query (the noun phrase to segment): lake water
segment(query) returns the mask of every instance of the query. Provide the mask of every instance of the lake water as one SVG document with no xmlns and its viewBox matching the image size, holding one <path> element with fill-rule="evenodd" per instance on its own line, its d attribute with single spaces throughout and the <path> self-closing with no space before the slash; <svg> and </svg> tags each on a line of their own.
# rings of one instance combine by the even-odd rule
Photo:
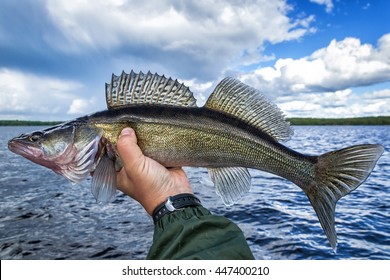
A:
<svg viewBox="0 0 390 280">
<path fill-rule="evenodd" d="M 336 210 L 336 228 L 338 235 L 338 250 L 335 254 L 329 245 L 313 210 L 304 193 L 294 184 L 276 176 L 251 169 L 252 185 L 251 193 L 234 206 L 226 208 L 215 193 L 205 169 L 195 168 L 185 168 L 196 193 L 206 207 L 216 214 L 225 216 L 237 223 L 243 231 L 254 254 L 257 259 L 390 259 L 390 126 L 303 126 L 294 128 L 295 134 L 286 146 L 307 154 L 318 154 L 356 144 L 369 143 L 382 144 L 386 150 L 368 180 L 355 191 L 338 202 Z M 140 206 L 129 198 L 119 194 L 113 203 L 105 205 L 97 204 L 90 191 L 91 179 L 77 185 L 72 185 L 65 179 L 49 170 L 12 153 L 7 148 L 7 140 L 24 132 L 34 131 L 35 127 L 0 127 L 0 259 L 144 259 L 151 243 L 153 231 L 152 221 Z"/>
</svg>

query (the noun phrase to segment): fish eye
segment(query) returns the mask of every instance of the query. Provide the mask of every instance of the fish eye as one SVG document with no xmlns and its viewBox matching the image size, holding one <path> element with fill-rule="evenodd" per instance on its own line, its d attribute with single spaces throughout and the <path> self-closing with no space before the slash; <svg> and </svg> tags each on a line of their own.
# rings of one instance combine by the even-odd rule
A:
<svg viewBox="0 0 390 280">
<path fill-rule="evenodd" d="M 33 142 L 37 142 L 43 135 L 43 133 L 39 131 L 38 132 L 34 132 L 29 138 L 30 141 Z"/>
</svg>

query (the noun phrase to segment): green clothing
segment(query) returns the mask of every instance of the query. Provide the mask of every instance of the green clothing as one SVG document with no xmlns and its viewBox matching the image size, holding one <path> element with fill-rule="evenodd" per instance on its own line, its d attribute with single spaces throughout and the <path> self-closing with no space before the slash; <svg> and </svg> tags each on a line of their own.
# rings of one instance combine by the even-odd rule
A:
<svg viewBox="0 0 390 280">
<path fill-rule="evenodd" d="M 208 210 L 201 206 L 189 207 L 164 216 L 155 226 L 152 246 L 149 251 L 147 259 L 202 259 L 206 260 L 219 259 L 254 259 L 252 252 L 251 252 L 242 232 L 234 223 L 224 217 L 212 215 Z"/>
</svg>

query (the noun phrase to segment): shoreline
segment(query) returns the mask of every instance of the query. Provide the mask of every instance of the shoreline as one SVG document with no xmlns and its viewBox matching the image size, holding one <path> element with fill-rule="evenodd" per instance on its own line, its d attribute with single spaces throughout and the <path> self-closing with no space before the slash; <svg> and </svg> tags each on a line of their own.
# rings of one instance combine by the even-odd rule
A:
<svg viewBox="0 0 390 280">
<path fill-rule="evenodd" d="M 390 116 L 379 116 L 377 117 L 368 117 L 346 118 L 285 118 L 293 125 L 299 126 L 312 125 L 390 125 Z M 0 126 L 51 126 L 59 124 L 65 121 L 40 121 L 18 120 L 0 120 Z"/>
<path fill-rule="evenodd" d="M 379 116 L 375 117 L 367 117 L 345 118 L 287 118 L 288 122 L 289 120 L 292 125 L 390 125 L 390 116 Z"/>
</svg>

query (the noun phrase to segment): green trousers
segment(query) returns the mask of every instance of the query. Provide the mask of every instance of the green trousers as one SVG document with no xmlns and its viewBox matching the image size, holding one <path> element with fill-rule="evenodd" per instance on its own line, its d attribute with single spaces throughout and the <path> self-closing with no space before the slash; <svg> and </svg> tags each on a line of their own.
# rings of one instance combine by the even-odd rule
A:
<svg viewBox="0 0 390 280">
<path fill-rule="evenodd" d="M 201 259 L 205 260 L 222 259 L 254 259 L 253 255 L 248 245 L 242 232 L 237 225 L 224 217 L 212 215 L 208 210 L 201 206 L 196 207 L 189 207 L 164 216 L 155 226 L 152 246 L 149 251 L 147 259 Z"/>
</svg>

